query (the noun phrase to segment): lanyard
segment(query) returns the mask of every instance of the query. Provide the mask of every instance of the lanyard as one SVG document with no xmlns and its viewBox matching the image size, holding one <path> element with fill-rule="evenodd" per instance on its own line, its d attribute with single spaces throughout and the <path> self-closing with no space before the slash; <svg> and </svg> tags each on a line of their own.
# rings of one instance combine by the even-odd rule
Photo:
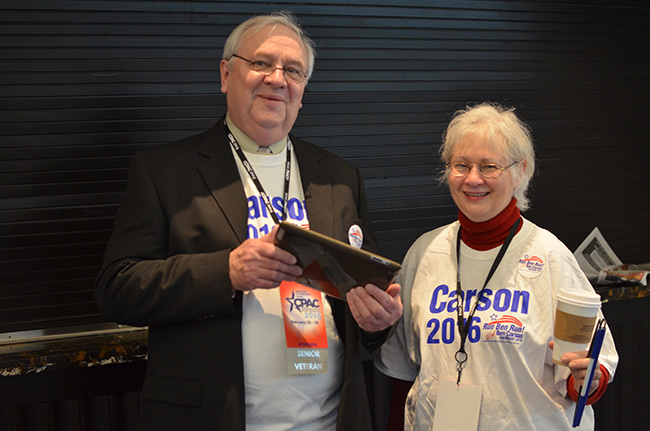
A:
<svg viewBox="0 0 650 431">
<path fill-rule="evenodd" d="M 473 305 L 465 322 L 463 309 L 464 307 L 463 294 L 460 281 L 460 253 L 461 231 L 462 227 L 460 225 L 457 234 L 456 248 L 457 266 L 457 322 L 460 338 L 460 347 L 455 356 L 458 374 L 457 384 L 460 384 L 461 375 L 462 371 L 466 364 L 468 356 L 465 350 L 465 344 L 471 325 L 473 317 L 487 285 L 502 259 L 516 232 L 521 222 L 520 217 L 511 228 L 503 244 L 494 261 L 481 290 L 477 296 L 477 300 Z"/>
<path fill-rule="evenodd" d="M 280 222 L 271 204 L 270 200 L 253 168 L 244 153 L 225 121 L 223 122 L 231 145 L 240 159 L 244 167 L 254 183 L 269 213 L 272 217 L 275 223 L 279 224 Z M 287 137 L 287 156 L 285 165 L 283 206 L 282 215 L 282 220 L 286 220 L 288 202 L 289 198 L 289 193 L 291 166 L 292 143 L 288 135 Z"/>
</svg>

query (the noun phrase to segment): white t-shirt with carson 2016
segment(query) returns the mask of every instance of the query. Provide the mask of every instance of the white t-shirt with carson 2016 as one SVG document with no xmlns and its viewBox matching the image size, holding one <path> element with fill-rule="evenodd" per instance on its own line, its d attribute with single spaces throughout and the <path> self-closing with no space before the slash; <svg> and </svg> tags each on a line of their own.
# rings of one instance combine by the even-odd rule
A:
<svg viewBox="0 0 650 431">
<path fill-rule="evenodd" d="M 594 430 L 593 409 L 587 405 L 579 428 L 571 427 L 575 403 L 566 396 L 566 380 L 569 374 L 568 368 L 553 364 L 548 342 L 552 339 L 557 291 L 561 288 L 593 290 L 570 251 L 551 233 L 524 219 L 522 229 L 514 238 L 485 291 L 485 299 L 478 305 L 466 345 L 469 360 L 462 374 L 462 382 L 481 385 L 482 393 L 478 429 L 482 431 L 531 430 Z M 388 341 L 383 346 L 375 364 L 383 373 L 396 378 L 415 382 L 407 398 L 405 413 L 405 430 L 431 430 L 436 406 L 438 385 L 440 379 L 457 380 L 455 354 L 459 347 L 456 303 L 456 257 L 455 244 L 459 223 L 455 222 L 422 235 L 410 248 L 397 281 L 401 284 L 404 303 L 404 314 Z M 474 302 L 499 249 L 476 251 L 461 243 L 461 286 L 468 301 L 464 305 L 464 317 L 468 317 L 470 304 Z M 613 376 L 618 359 L 611 333 L 607 332 L 599 360 Z"/>
</svg>

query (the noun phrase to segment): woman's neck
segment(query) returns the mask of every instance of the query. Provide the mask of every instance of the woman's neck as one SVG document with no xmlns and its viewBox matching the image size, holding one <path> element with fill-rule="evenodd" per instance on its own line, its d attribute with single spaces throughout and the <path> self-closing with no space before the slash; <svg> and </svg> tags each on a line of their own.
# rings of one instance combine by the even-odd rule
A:
<svg viewBox="0 0 650 431">
<path fill-rule="evenodd" d="M 485 222 L 475 223 L 470 220 L 459 210 L 459 221 L 462 227 L 461 234 L 461 240 L 472 249 L 483 251 L 497 247 L 503 244 L 511 227 L 521 216 L 519 209 L 516 205 L 517 201 L 514 197 L 507 207 L 499 214 L 490 220 Z M 517 231 L 521 230 L 522 225 L 521 223 Z"/>
</svg>

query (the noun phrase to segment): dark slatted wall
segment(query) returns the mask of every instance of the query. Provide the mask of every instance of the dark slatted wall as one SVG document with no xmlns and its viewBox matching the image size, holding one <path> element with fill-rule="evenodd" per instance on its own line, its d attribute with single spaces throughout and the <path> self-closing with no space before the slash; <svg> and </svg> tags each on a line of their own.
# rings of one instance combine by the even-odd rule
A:
<svg viewBox="0 0 650 431">
<path fill-rule="evenodd" d="M 440 164 L 434 156 L 450 114 L 470 101 L 492 100 L 514 105 L 534 129 L 539 161 L 539 175 L 533 181 L 531 220 L 555 232 L 572 250 L 597 225 L 624 262 L 650 262 L 650 231 L 646 225 L 650 211 L 650 148 L 647 129 L 650 94 L 650 7 L 647 0 L 552 1 L 376 0 L 342 1 L 163 1 L 1 0 L 0 5 L 0 332 L 100 322 L 91 291 L 124 184 L 129 159 L 135 151 L 207 129 L 224 111 L 225 99 L 219 92 L 218 65 L 224 40 L 235 25 L 253 14 L 283 9 L 295 11 L 318 46 L 317 69 L 308 87 L 295 133 L 348 159 L 365 173 L 375 227 L 384 253 L 398 261 L 418 234 L 454 220 L 456 211 L 445 189 L 433 180 Z M 133 429 L 134 395 L 128 393 L 127 413 L 116 411 L 105 397 L 1 410 L 0 429 Z"/>
<path fill-rule="evenodd" d="M 201 1 L 94 1 L 2 0 L 0 12 L 0 332 L 98 322 L 91 289 L 124 185 L 128 162 L 134 151 L 205 130 L 223 113 L 225 100 L 219 90 L 218 64 L 224 39 L 236 24 L 254 14 L 282 9 L 295 11 L 318 46 L 318 59 L 294 133 L 347 158 L 365 173 L 372 214 L 383 253 L 399 261 L 418 234 L 456 219 L 456 210 L 444 187 L 437 186 L 434 176 L 441 165 L 434 156 L 450 114 L 470 101 L 492 100 L 514 105 L 533 128 L 539 159 L 539 174 L 533 181 L 531 220 L 555 232 L 572 250 L 597 225 L 624 262 L 650 262 L 650 230 L 646 227 L 650 206 L 648 125 L 650 8 L 646 0 L 586 1 L 345 1 L 223 2 Z"/>
</svg>

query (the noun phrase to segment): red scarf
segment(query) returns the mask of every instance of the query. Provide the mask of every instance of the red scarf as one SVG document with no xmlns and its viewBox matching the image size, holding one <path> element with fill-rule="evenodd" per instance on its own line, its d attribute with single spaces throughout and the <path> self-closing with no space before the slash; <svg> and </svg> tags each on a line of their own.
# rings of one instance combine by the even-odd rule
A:
<svg viewBox="0 0 650 431">
<path fill-rule="evenodd" d="M 499 214 L 490 220 L 485 222 L 477 223 L 470 221 L 459 209 L 459 221 L 462 227 L 461 238 L 464 243 L 473 249 L 480 251 L 490 250 L 503 244 L 511 227 L 521 216 L 520 211 L 516 205 L 517 201 L 514 197 L 506 208 Z M 521 230 L 523 223 L 519 225 L 517 232 Z"/>
</svg>

